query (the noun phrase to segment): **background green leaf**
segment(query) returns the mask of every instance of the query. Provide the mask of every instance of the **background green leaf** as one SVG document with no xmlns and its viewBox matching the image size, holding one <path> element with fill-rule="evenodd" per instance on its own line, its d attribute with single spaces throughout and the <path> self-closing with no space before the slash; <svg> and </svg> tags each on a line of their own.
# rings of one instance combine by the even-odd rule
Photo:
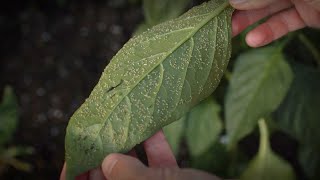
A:
<svg viewBox="0 0 320 180">
<path fill-rule="evenodd" d="M 316 147 L 308 146 L 302 146 L 300 149 L 299 157 L 298 158 L 303 170 L 310 179 L 311 180 L 318 180 L 320 176 L 320 148 L 317 149 Z"/>
<path fill-rule="evenodd" d="M 220 111 L 220 107 L 212 98 L 208 98 L 195 107 L 191 111 L 188 115 L 188 121 L 186 133 L 186 139 L 190 152 L 192 156 L 198 156 L 206 152 L 217 140 L 222 130 L 222 123 L 219 115 Z"/>
<path fill-rule="evenodd" d="M 286 94 L 290 86 L 293 76 L 290 67 L 285 60 L 281 52 L 281 49 L 276 47 L 265 47 L 267 48 L 255 49 L 241 55 L 237 60 L 226 97 L 225 107 L 226 127 L 230 140 L 230 145 L 235 143 L 253 130 L 257 123 L 258 119 L 263 117 L 273 112 L 279 106 Z"/>
<path fill-rule="evenodd" d="M 208 172 L 212 173 L 219 177 L 225 177 L 227 173 L 229 162 L 230 159 L 225 145 L 220 143 L 221 142 L 216 141 L 215 143 L 211 144 L 211 145 L 206 151 L 201 154 L 197 156 L 191 156 L 191 167 L 194 168 Z"/>
<path fill-rule="evenodd" d="M 18 115 L 18 105 L 17 100 L 13 91 L 11 87 L 6 87 L 4 91 L 4 93 L 2 101 L 0 105 L 0 146 L 2 146 L 10 140 L 17 127 Z"/>
<path fill-rule="evenodd" d="M 267 126 L 264 120 L 259 121 L 260 137 L 260 144 L 259 151 L 255 158 L 251 161 L 248 167 L 243 174 L 242 173 L 241 179 L 246 180 L 253 180 L 257 179 L 262 180 L 291 180 L 295 179 L 295 175 L 293 170 L 291 166 L 285 161 L 272 152 L 269 142 L 269 136 Z"/>
<path fill-rule="evenodd" d="M 300 64 L 294 64 L 292 65 L 295 77 L 287 96 L 279 108 L 274 115 L 276 122 L 283 131 L 294 137 L 300 142 L 301 148 L 299 156 L 299 160 L 304 171 L 311 179 L 315 179 L 319 178 L 320 166 L 320 133 L 319 129 L 320 127 L 320 113 L 319 109 L 320 105 L 320 71 L 311 67 Z"/>
<path fill-rule="evenodd" d="M 299 140 L 301 144 L 305 144 L 320 147 L 320 133 L 319 129 L 320 125 L 320 113 L 319 109 L 320 105 L 320 71 L 317 70 L 311 67 L 308 67 L 302 64 L 294 64 L 293 69 L 295 76 L 294 80 L 288 94 L 283 102 L 275 114 L 275 119 L 280 126 L 282 130 L 290 134 L 294 137 Z"/>
<path fill-rule="evenodd" d="M 176 18 L 184 12 L 186 8 L 190 1 L 191 0 L 178 0 L 174 1 L 170 0 L 144 0 L 143 2 L 143 6 L 145 18 L 145 22 L 144 22 L 139 25 L 133 35 L 137 35 L 156 25 L 165 21 L 170 20 Z"/>
<path fill-rule="evenodd" d="M 190 3 L 190 0 L 173 0 L 175 1 L 169 0 L 144 0 L 143 3 L 144 12 L 146 20 L 146 23 L 150 25 L 155 25 L 162 22 L 175 18 L 182 14 L 185 10 L 186 6 Z"/>
</svg>

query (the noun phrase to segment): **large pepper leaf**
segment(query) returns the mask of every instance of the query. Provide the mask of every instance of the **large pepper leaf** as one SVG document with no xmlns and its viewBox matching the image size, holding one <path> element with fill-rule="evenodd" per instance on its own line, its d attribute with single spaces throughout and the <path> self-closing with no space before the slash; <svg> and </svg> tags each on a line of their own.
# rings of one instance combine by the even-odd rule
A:
<svg viewBox="0 0 320 180">
<path fill-rule="evenodd" d="M 146 32 L 131 39 L 114 57 L 103 73 L 98 83 L 86 101 L 72 116 L 67 129 L 65 146 L 66 150 L 67 178 L 72 179 L 77 175 L 90 169 L 99 166 L 106 155 L 113 152 L 127 152 L 136 145 L 149 137 L 164 126 L 180 118 L 194 106 L 212 93 L 218 84 L 226 68 L 231 52 L 231 19 L 232 9 L 228 4 L 228 0 L 217 0 L 208 2 L 192 9 L 180 17 L 156 26 Z"/>
<path fill-rule="evenodd" d="M 260 144 L 258 153 L 254 159 L 250 162 L 248 168 L 245 170 L 240 179 L 247 180 L 252 180 L 256 179 L 263 180 L 295 180 L 295 175 L 293 170 L 289 163 L 288 163 L 276 155 L 271 149 L 269 142 L 269 135 L 268 131 L 267 126 L 264 120 L 260 120 L 258 124 L 259 124 L 260 134 Z"/>
<path fill-rule="evenodd" d="M 11 87 L 7 86 L 4 91 L 4 95 L 2 101 L 0 105 L 0 146 L 1 146 L 8 142 L 13 135 L 15 131 L 17 126 L 18 116 L 18 105 L 16 97 Z"/>
<path fill-rule="evenodd" d="M 220 113 L 220 106 L 212 98 L 208 98 L 192 109 L 188 115 L 188 121 L 186 134 L 186 138 L 190 153 L 194 157 L 199 156 L 207 151 L 217 140 L 222 130 L 222 124 L 219 113 Z"/>
<path fill-rule="evenodd" d="M 292 71 L 282 55 L 280 48 L 274 47 L 267 47 L 264 48 L 252 50 L 240 56 L 237 60 L 234 71 L 231 78 L 230 85 L 226 98 L 225 108 L 226 126 L 227 132 L 229 136 L 229 143 L 231 147 L 234 144 L 239 140 L 250 133 L 253 130 L 257 123 L 258 119 L 270 114 L 278 107 L 284 98 L 289 88 L 293 78 Z"/>
</svg>

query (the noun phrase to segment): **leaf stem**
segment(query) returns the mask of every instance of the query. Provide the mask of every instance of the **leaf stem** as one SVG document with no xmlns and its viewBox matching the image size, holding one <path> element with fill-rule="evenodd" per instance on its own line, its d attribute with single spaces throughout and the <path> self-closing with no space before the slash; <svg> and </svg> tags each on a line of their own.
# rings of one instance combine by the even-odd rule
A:
<svg viewBox="0 0 320 180">
<path fill-rule="evenodd" d="M 319 68 L 320 66 L 320 52 L 315 46 L 309 39 L 309 38 L 302 33 L 301 32 L 298 36 L 299 40 L 309 49 L 311 53 L 314 57 L 318 66 Z"/>
<path fill-rule="evenodd" d="M 269 139 L 269 134 L 267 125 L 264 119 L 262 119 L 258 122 L 260 134 L 260 140 L 259 155 L 263 155 L 267 153 L 267 150 L 268 152 L 270 148 Z"/>
</svg>

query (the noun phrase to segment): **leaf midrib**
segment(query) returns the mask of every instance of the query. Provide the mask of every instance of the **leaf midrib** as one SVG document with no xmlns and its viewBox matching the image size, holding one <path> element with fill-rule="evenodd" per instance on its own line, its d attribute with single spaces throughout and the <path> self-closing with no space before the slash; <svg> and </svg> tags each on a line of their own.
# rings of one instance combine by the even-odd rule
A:
<svg viewBox="0 0 320 180">
<path fill-rule="evenodd" d="M 173 50 L 167 52 L 167 55 L 164 56 L 162 60 L 153 67 L 142 76 L 142 78 L 137 81 L 137 83 L 132 86 L 130 91 L 124 95 L 112 109 L 110 114 L 107 115 L 106 120 L 103 125 L 99 131 L 98 136 L 100 139 L 101 130 L 105 128 L 107 122 L 110 116 L 118 106 L 123 100 L 126 96 L 132 92 L 132 88 L 133 90 L 146 76 L 148 74 L 154 70 L 157 67 L 164 61 L 175 51 L 180 47 L 193 36 L 204 26 L 211 20 L 221 13 L 224 10 L 229 6 L 229 2 L 227 1 L 222 4 L 214 11 L 213 11 L 211 15 L 206 18 L 196 27 L 195 27 L 193 31 L 191 31 L 189 35 L 179 43 L 175 46 L 171 49 Z M 104 151 L 104 149 L 102 146 L 102 150 Z"/>
</svg>

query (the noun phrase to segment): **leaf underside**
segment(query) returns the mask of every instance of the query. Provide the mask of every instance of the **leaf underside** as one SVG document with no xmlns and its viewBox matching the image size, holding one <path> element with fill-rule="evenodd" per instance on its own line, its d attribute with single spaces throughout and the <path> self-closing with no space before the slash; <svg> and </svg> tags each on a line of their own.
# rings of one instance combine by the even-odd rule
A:
<svg viewBox="0 0 320 180">
<path fill-rule="evenodd" d="M 192 9 L 180 17 L 156 26 L 146 32 L 131 39 L 124 46 L 113 58 L 104 71 L 99 81 L 84 104 L 75 112 L 70 121 L 67 130 L 65 146 L 66 150 L 67 179 L 72 179 L 79 174 L 100 165 L 105 156 L 114 152 L 126 152 L 136 145 L 149 137 L 164 126 L 169 124 L 179 119 L 195 105 L 212 93 L 218 84 L 226 68 L 231 52 L 231 18 L 232 10 L 227 1 L 219 0 L 206 3 Z"/>
</svg>

